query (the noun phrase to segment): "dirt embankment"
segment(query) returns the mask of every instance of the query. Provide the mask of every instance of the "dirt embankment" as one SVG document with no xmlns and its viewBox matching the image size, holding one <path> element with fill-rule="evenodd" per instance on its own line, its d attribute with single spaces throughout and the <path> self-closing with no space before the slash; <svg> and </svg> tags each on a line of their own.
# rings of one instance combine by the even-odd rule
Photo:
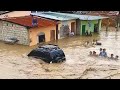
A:
<svg viewBox="0 0 120 90">
<path fill-rule="evenodd" d="M 109 11 L 94 11 L 90 13 L 89 14 L 89 15 L 93 15 L 102 16 L 109 17 L 109 26 L 114 27 L 116 26 L 116 16 L 108 15 Z M 103 19 L 102 22 L 102 26 L 104 26 L 108 25 L 108 20 L 107 19 Z"/>
<path fill-rule="evenodd" d="M 109 24 L 109 26 L 114 27 L 116 26 L 116 22 L 115 18 L 117 17 L 113 16 L 109 16 L 105 15 L 108 17 L 110 17 L 109 20 L 109 23 L 108 20 L 107 19 L 103 19 L 102 22 L 102 26 L 104 26 L 108 25 L 108 22 Z"/>
</svg>

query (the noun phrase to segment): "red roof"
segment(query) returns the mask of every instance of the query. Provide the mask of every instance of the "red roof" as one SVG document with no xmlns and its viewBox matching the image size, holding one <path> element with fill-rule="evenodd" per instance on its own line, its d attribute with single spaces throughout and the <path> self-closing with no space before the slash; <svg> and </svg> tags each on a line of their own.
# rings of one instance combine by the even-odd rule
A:
<svg viewBox="0 0 120 90">
<path fill-rule="evenodd" d="M 26 16 L 22 17 L 20 17 L 8 18 L 1 19 L 3 20 L 11 22 L 25 26 L 32 27 L 32 23 L 33 17 L 31 16 Z M 52 20 L 41 18 L 37 18 L 38 22 L 38 27 L 43 27 L 52 26 L 56 25 L 56 22 Z"/>
</svg>

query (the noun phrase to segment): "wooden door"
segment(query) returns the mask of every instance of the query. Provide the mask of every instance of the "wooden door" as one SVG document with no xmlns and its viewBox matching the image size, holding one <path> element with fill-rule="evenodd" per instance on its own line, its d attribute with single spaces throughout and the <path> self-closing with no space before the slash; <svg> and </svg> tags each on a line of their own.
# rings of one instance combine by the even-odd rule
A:
<svg viewBox="0 0 120 90">
<path fill-rule="evenodd" d="M 51 41 L 55 40 L 55 30 L 51 30 L 50 33 L 50 39 Z"/>
<path fill-rule="evenodd" d="M 98 24 L 94 24 L 94 32 L 98 32 Z"/>
<path fill-rule="evenodd" d="M 71 25 L 71 32 L 74 32 L 75 34 L 75 22 L 72 22 Z"/>
<path fill-rule="evenodd" d="M 85 29 L 86 25 L 82 25 L 82 35 L 85 35 Z"/>
</svg>

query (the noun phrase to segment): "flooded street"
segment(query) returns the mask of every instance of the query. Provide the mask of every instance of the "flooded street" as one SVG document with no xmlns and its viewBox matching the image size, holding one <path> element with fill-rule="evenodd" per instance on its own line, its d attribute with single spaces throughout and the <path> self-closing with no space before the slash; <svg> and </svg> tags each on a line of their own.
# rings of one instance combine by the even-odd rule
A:
<svg viewBox="0 0 120 90">
<path fill-rule="evenodd" d="M 5 44 L 2 42 L 0 42 L 0 79 L 106 79 L 119 78 L 120 80 L 120 60 L 116 61 L 98 57 L 91 57 L 87 55 L 89 55 L 89 51 L 96 51 L 98 55 L 99 53 L 99 49 L 102 48 L 106 48 L 106 50 L 109 57 L 112 52 L 115 56 L 116 55 L 120 56 L 120 31 L 116 32 L 113 29 L 115 28 L 110 28 L 110 31 L 106 32 L 103 27 L 103 30 L 99 33 L 101 34 L 95 34 L 91 37 L 79 36 L 71 37 L 63 39 L 60 40 L 56 42 L 51 42 L 54 44 L 58 44 L 60 48 L 62 48 L 65 53 L 66 57 L 66 62 L 62 63 L 54 64 L 48 64 L 44 62 L 41 60 L 32 58 L 28 58 L 27 55 L 32 49 L 38 47 L 36 46 L 31 47 L 19 45 L 9 45 Z M 84 47 L 83 45 L 87 40 L 92 41 L 93 39 L 97 39 L 98 41 L 102 42 L 102 45 L 101 46 L 89 47 Z"/>
</svg>

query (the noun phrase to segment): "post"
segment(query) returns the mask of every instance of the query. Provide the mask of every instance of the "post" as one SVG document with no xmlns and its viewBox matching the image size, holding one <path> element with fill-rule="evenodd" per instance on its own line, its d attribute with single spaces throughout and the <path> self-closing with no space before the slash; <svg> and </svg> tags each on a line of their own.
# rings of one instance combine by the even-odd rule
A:
<svg viewBox="0 0 120 90">
<path fill-rule="evenodd" d="M 110 23 L 108 18 L 107 21 L 108 22 L 106 26 L 106 31 L 108 31 L 109 25 Z"/>
<path fill-rule="evenodd" d="M 98 21 L 97 27 L 97 31 L 99 34 L 100 28 L 100 18 Z"/>
<path fill-rule="evenodd" d="M 56 25 L 56 40 L 58 40 L 58 22 Z"/>
<path fill-rule="evenodd" d="M 120 10 L 118 14 L 116 17 L 116 31 L 120 30 L 119 29 L 120 19 Z"/>
</svg>

